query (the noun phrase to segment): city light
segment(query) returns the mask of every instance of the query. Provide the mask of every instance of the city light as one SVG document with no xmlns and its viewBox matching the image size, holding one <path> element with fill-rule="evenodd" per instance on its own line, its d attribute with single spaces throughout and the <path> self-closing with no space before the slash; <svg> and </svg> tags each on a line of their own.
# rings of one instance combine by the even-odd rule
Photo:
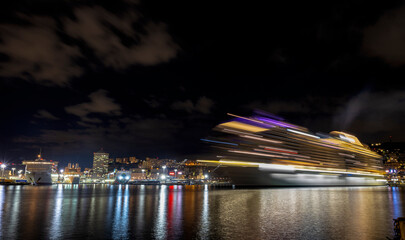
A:
<svg viewBox="0 0 405 240">
<path fill-rule="evenodd" d="M 2 169 L 2 177 L 4 177 L 4 169 L 6 168 L 6 164 L 2 163 L 4 164 L 1 164 L 0 166 Z"/>
</svg>

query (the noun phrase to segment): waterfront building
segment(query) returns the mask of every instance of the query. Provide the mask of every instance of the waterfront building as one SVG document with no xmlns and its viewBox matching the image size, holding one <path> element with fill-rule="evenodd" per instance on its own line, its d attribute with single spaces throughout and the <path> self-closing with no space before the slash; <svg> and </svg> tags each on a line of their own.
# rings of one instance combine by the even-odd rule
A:
<svg viewBox="0 0 405 240">
<path fill-rule="evenodd" d="M 133 157 L 129 157 L 129 162 L 132 164 L 138 163 L 138 159 L 136 157 L 132 156 Z"/>
<path fill-rule="evenodd" d="M 68 165 L 69 166 L 65 167 L 64 172 L 67 173 L 79 173 L 80 175 L 81 171 L 81 168 L 80 168 L 78 163 L 74 164 L 68 163 Z"/>
<path fill-rule="evenodd" d="M 95 176 L 102 177 L 103 175 L 108 173 L 108 167 L 109 157 L 109 153 L 104 152 L 101 148 L 98 152 L 94 152 L 93 165 L 93 172 Z"/>
<path fill-rule="evenodd" d="M 378 143 L 374 143 L 370 146 L 372 150 L 383 156 L 383 161 L 387 179 L 392 182 L 400 183 L 405 181 L 405 142 L 395 142 L 389 141 L 391 142 Z"/>
<path fill-rule="evenodd" d="M 131 179 L 138 180 L 142 180 L 147 178 L 148 173 L 146 169 L 135 168 L 131 168 L 133 169 L 130 169 L 131 173 Z"/>
<path fill-rule="evenodd" d="M 147 157 L 143 162 L 142 164 L 142 168 L 147 169 L 152 169 L 156 164 L 156 160 L 155 158 L 151 158 Z"/>
</svg>

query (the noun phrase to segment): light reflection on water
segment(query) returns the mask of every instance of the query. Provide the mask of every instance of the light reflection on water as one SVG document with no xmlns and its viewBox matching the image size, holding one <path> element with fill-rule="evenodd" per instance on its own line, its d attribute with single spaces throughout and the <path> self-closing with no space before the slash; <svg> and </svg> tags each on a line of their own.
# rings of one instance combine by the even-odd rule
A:
<svg viewBox="0 0 405 240">
<path fill-rule="evenodd" d="M 5 225 L 2 223 L 6 220 L 3 220 L 3 216 L 5 211 L 4 212 L 5 200 L 5 187 L 0 187 L 0 239 L 3 239 L 4 237 L 4 233 L 6 229 L 2 226 Z"/>
<path fill-rule="evenodd" d="M 77 239 L 81 238 L 92 239 L 170 239 L 385 239 L 393 234 L 392 219 L 404 216 L 405 189 L 385 187 L 284 188 L 262 189 L 214 189 L 208 186 L 152 186 L 104 185 L 54 185 L 52 186 L 0 186 L 0 239 Z"/>
<path fill-rule="evenodd" d="M 56 190 L 55 199 L 55 206 L 53 209 L 53 215 L 52 224 L 50 228 L 50 238 L 53 239 L 60 239 L 62 236 L 61 225 L 62 227 L 62 213 L 63 193 L 63 187 L 62 185 L 58 185 Z M 14 204 L 17 205 L 19 204 Z"/>
<path fill-rule="evenodd" d="M 157 239 L 165 239 L 166 237 L 166 230 L 167 224 L 166 217 L 167 193 L 167 189 L 166 191 L 167 186 L 164 185 L 160 187 L 159 196 L 159 204 L 157 213 L 155 217 L 156 219 L 156 223 L 154 227 L 154 237 Z"/>
<path fill-rule="evenodd" d="M 209 234 L 210 229 L 209 228 L 209 205 L 208 196 L 209 192 L 208 189 L 208 185 L 204 185 L 204 190 L 202 204 L 201 217 L 198 235 L 198 237 L 201 239 L 205 238 L 210 235 Z"/>
</svg>

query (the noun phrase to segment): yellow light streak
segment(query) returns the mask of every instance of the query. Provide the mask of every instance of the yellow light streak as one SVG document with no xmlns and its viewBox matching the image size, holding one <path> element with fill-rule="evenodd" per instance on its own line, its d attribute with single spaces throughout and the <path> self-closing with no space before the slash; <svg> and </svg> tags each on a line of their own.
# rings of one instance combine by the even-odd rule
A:
<svg viewBox="0 0 405 240">
<path fill-rule="evenodd" d="M 239 122 L 235 121 L 230 121 L 232 122 L 228 122 L 218 125 L 222 127 L 234 128 L 243 130 L 251 132 L 262 132 L 268 130 L 268 129 L 255 126 Z"/>
</svg>

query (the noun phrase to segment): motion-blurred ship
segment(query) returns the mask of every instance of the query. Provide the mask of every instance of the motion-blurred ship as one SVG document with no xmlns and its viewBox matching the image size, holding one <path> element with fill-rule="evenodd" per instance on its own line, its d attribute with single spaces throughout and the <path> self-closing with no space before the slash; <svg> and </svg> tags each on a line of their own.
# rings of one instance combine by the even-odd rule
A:
<svg viewBox="0 0 405 240">
<path fill-rule="evenodd" d="M 23 161 L 22 165 L 26 165 L 25 172 L 26 178 L 28 182 L 34 185 L 48 185 L 52 184 L 52 180 L 51 175 L 53 171 L 53 169 L 57 166 L 57 162 L 48 161 L 44 160 L 41 156 L 41 154 L 39 154 L 37 159 L 36 159 L 32 161 Z"/>
<path fill-rule="evenodd" d="M 230 114 L 234 119 L 216 126 L 215 130 L 222 132 L 220 136 L 210 138 L 202 140 L 219 149 L 220 155 L 213 160 L 197 160 L 216 167 L 214 173 L 224 177 L 230 177 L 234 185 L 279 186 L 335 186 L 358 185 L 384 185 L 386 182 L 383 174 L 382 157 L 369 149 L 367 145 L 361 143 L 358 138 L 345 132 L 333 131 L 328 134 L 313 134 L 305 128 L 285 122 L 281 118 L 262 112 L 257 112 L 253 117 L 243 117 Z"/>
</svg>

